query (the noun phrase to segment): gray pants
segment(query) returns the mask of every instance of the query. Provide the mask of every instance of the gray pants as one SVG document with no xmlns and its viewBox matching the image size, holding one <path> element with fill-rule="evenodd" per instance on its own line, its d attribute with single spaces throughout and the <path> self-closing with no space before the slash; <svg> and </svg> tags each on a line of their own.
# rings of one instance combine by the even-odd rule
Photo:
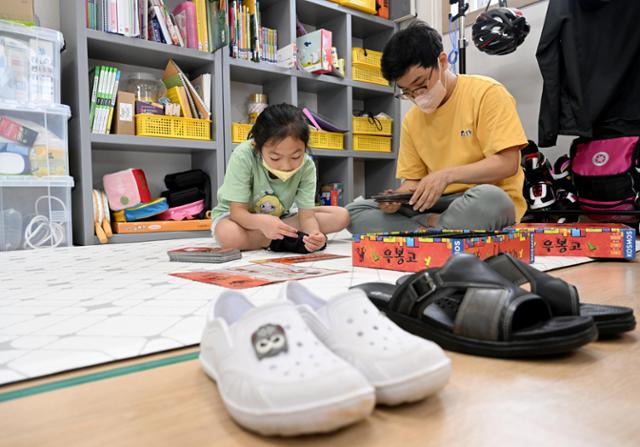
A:
<svg viewBox="0 0 640 447">
<path fill-rule="evenodd" d="M 427 218 L 430 213 L 441 213 L 438 227 L 448 229 L 493 230 L 499 230 L 515 223 L 515 209 L 512 199 L 500 188 L 494 185 L 482 184 L 471 188 L 460 194 L 453 194 L 442 196 L 435 205 L 424 213 L 416 212 L 408 205 L 403 205 L 398 212 L 391 214 L 383 213 L 374 200 L 358 200 L 346 206 L 350 216 L 350 223 L 347 229 L 353 234 L 392 231 L 414 231 L 427 226 Z"/>
</svg>

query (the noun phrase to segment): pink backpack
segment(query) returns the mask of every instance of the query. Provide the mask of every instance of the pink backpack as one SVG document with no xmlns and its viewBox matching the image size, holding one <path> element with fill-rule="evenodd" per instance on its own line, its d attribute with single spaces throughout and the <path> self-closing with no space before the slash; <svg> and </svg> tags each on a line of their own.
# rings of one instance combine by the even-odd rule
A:
<svg viewBox="0 0 640 447">
<path fill-rule="evenodd" d="M 616 211 L 624 211 L 639 210 L 640 184 L 640 136 L 628 136 L 594 140 L 579 138 L 574 141 L 571 148 L 571 173 L 581 209 L 585 211 L 603 210 L 613 212 L 609 215 L 589 215 L 594 220 L 612 222 L 638 222 L 640 216 L 616 215 Z"/>
</svg>

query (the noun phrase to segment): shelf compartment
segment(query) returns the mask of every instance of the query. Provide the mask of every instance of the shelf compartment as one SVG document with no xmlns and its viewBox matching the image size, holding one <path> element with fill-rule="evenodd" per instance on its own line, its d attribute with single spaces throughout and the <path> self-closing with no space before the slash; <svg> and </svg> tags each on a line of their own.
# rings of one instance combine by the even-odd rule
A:
<svg viewBox="0 0 640 447">
<path fill-rule="evenodd" d="M 212 64 L 214 59 L 214 54 L 196 50 L 140 39 L 86 29 L 88 53 L 89 58 L 159 69 L 164 69 L 169 58 L 173 59 L 184 71 L 189 72 L 203 65 Z"/>
<path fill-rule="evenodd" d="M 291 70 L 277 66 L 277 65 L 264 62 L 259 63 L 250 61 L 240 60 L 226 56 L 229 61 L 231 81 L 253 84 L 262 84 L 289 77 L 292 73 Z"/>
<path fill-rule="evenodd" d="M 183 139 L 164 138 L 127 135 L 107 134 L 109 135 L 95 134 L 91 134 L 92 149 L 104 150 L 123 151 L 128 152 L 132 151 L 160 153 L 191 153 L 205 151 L 215 151 L 217 148 L 216 142 L 211 140 L 207 141 Z"/>
</svg>

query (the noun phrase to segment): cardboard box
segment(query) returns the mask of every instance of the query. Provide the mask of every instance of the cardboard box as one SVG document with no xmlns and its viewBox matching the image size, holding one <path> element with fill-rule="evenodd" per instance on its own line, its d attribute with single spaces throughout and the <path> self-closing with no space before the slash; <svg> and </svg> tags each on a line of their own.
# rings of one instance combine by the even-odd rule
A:
<svg viewBox="0 0 640 447">
<path fill-rule="evenodd" d="M 0 19 L 18 21 L 32 26 L 35 22 L 34 3 L 33 0 L 2 0 L 0 3 Z"/>
<path fill-rule="evenodd" d="M 634 260 L 636 251 L 636 231 L 632 228 L 622 224 L 600 223 L 569 223 L 565 224 L 549 223 L 529 223 L 516 225 L 517 228 L 534 232 L 535 248 L 535 256 L 571 256 L 601 258 L 612 258 Z"/>
<path fill-rule="evenodd" d="M 118 91 L 117 96 L 115 119 L 115 126 L 114 131 L 116 134 L 131 135 L 135 135 L 134 107 L 135 105 L 135 94 L 130 92 Z"/>
<path fill-rule="evenodd" d="M 211 219 L 203 219 L 200 220 L 166 221 L 149 221 L 127 222 L 113 222 L 113 231 L 120 234 L 139 233 L 173 232 L 180 231 L 207 231 L 211 229 Z"/>
<path fill-rule="evenodd" d="M 332 72 L 332 32 L 324 29 L 317 30 L 297 38 L 297 44 L 298 62 L 303 69 L 309 72 L 319 74 Z"/>
<path fill-rule="evenodd" d="M 415 232 L 373 233 L 353 236 L 352 249 L 352 262 L 354 266 L 410 272 L 415 272 L 426 268 L 442 266 L 452 254 L 464 252 L 474 254 L 483 260 L 498 253 L 508 253 L 528 263 L 532 263 L 534 258 L 533 240 L 529 231 L 505 230 L 501 232 L 439 231 L 428 230 L 423 232 Z"/>
</svg>

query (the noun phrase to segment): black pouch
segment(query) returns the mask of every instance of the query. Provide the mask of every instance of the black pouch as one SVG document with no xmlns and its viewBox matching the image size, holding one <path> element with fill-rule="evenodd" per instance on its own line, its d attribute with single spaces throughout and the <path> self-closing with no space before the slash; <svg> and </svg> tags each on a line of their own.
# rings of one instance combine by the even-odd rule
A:
<svg viewBox="0 0 640 447">
<path fill-rule="evenodd" d="M 183 204 L 189 203 L 204 198 L 204 210 L 196 217 L 199 219 L 204 219 L 207 213 L 211 208 L 211 183 L 209 175 L 198 168 L 193 170 L 170 174 L 166 175 L 164 180 L 165 184 L 168 189 L 168 194 L 175 193 L 184 193 L 184 197 L 194 192 L 186 193 L 186 191 L 195 188 L 201 192 L 201 196 L 193 200 L 182 203 Z M 166 196 L 171 207 L 180 205 L 172 205 L 168 197 Z"/>
<path fill-rule="evenodd" d="M 179 191 L 172 191 L 168 190 L 161 193 L 161 196 L 166 198 L 170 208 L 176 207 L 192 203 L 205 198 L 204 191 L 197 187 L 193 187 L 185 190 Z"/>
</svg>

